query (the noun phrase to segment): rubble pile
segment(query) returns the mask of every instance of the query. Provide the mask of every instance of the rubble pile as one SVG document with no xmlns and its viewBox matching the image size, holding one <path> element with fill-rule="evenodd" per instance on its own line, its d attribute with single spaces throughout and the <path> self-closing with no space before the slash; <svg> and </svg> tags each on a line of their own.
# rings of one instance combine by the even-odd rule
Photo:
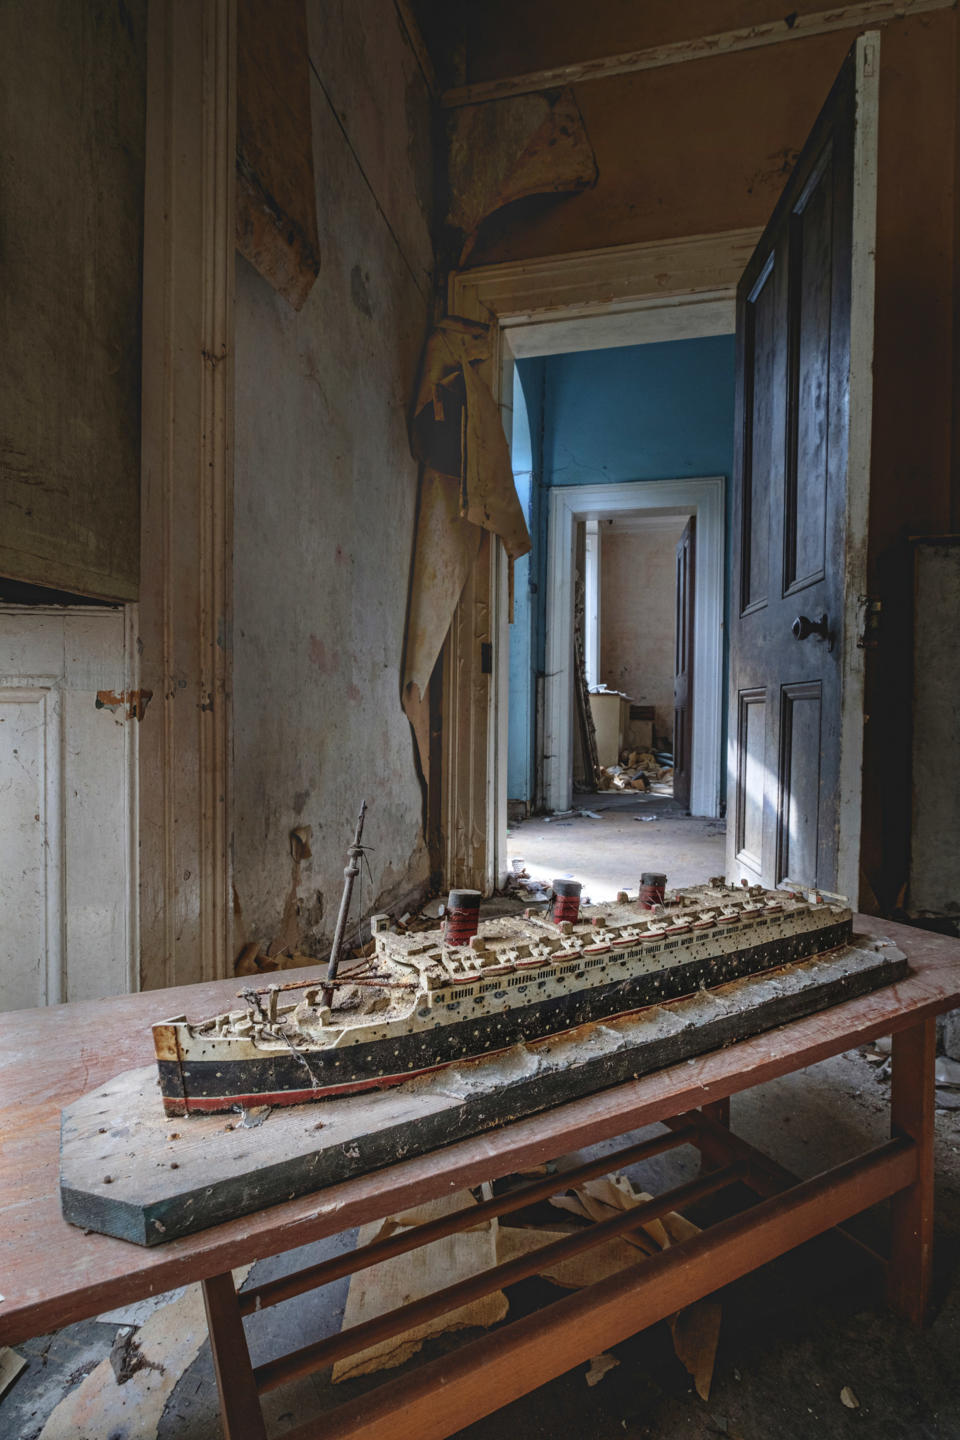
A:
<svg viewBox="0 0 960 1440">
<path fill-rule="evenodd" d="M 597 790 L 630 790 L 665 795 L 673 794 L 673 757 L 668 752 L 647 750 L 643 751 L 622 751 L 619 764 L 607 767 L 597 767 Z"/>
</svg>

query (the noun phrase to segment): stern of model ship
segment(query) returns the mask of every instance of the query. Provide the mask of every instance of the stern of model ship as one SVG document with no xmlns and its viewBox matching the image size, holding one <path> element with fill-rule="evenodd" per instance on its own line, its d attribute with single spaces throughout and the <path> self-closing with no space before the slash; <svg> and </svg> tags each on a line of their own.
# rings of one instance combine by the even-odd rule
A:
<svg viewBox="0 0 960 1440">
<path fill-rule="evenodd" d="M 170 1116 L 185 1116 L 188 1110 L 182 1063 L 182 1055 L 179 1042 L 179 1026 L 186 1023 L 186 1016 L 181 1016 L 152 1025 L 159 1082 L 165 1113 Z"/>
</svg>

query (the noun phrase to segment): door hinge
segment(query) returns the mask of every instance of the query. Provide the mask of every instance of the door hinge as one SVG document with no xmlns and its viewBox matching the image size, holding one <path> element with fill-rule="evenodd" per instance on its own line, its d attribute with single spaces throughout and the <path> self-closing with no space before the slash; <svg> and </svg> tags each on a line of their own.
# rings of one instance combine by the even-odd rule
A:
<svg viewBox="0 0 960 1440">
<path fill-rule="evenodd" d="M 481 642 L 481 672 L 486 675 L 493 674 L 493 647 L 492 642 Z"/>
<path fill-rule="evenodd" d="M 869 650 L 877 649 L 879 643 L 882 614 L 882 600 L 872 596 L 858 595 L 857 600 L 858 610 L 857 633 L 857 648 Z"/>
</svg>

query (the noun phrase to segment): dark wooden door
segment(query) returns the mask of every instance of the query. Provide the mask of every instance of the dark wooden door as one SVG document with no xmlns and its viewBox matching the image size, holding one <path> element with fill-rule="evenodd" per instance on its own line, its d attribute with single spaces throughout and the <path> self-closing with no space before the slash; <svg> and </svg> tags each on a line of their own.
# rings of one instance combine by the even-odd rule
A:
<svg viewBox="0 0 960 1440">
<path fill-rule="evenodd" d="M 773 885 L 788 879 L 837 889 L 842 644 L 845 595 L 844 529 L 848 456 L 854 133 L 856 113 L 856 71 L 851 54 L 800 157 L 770 223 L 741 280 L 737 300 L 737 407 L 729 745 L 733 794 L 728 809 L 728 875 Z"/>
<path fill-rule="evenodd" d="M 675 647 L 674 686 L 674 796 L 687 811 L 690 807 L 693 704 L 695 545 L 695 517 L 691 517 L 676 548 Z"/>
</svg>

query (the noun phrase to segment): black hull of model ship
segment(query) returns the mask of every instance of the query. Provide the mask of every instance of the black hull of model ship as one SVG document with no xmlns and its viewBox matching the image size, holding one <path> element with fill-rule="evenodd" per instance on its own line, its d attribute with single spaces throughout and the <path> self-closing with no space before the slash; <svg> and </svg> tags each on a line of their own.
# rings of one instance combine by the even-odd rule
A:
<svg viewBox="0 0 960 1440">
<path fill-rule="evenodd" d="M 642 974 L 538 1002 L 527 1003 L 493 1014 L 445 1023 L 380 1040 L 301 1053 L 271 1054 L 251 1060 L 159 1061 L 160 1086 L 167 1114 L 223 1111 L 242 1106 L 289 1105 L 402 1083 L 420 1074 L 508 1049 L 514 1045 L 543 1039 L 584 1024 L 612 1018 L 688 994 L 702 986 L 716 986 L 837 948 L 850 940 L 852 923 L 849 919 L 834 925 L 771 940 L 747 949 Z"/>
</svg>

